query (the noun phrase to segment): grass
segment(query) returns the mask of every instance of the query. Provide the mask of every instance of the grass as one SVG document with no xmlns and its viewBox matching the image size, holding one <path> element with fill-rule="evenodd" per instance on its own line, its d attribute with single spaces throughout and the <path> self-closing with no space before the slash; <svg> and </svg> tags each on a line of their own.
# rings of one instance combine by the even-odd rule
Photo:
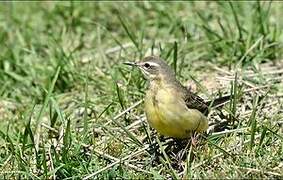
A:
<svg viewBox="0 0 283 180">
<path fill-rule="evenodd" d="M 87 3 L 71 2 L 1 2 L 0 7 L 0 98 L 0 178 L 6 178 L 59 179 L 82 178 L 170 178 L 283 178 L 283 164 L 282 97 L 283 93 L 282 32 L 283 24 L 281 20 L 283 4 L 279 2 L 264 1 L 246 2 L 140 2 L 99 2 Z M 175 166 L 173 156 L 165 151 L 168 146 L 164 142 L 157 140 L 161 154 L 159 164 L 155 162 L 150 150 L 156 140 L 146 121 L 141 100 L 146 89 L 146 83 L 139 72 L 124 66 L 122 62 L 135 60 L 151 54 L 159 55 L 167 61 L 175 71 L 178 78 L 183 84 L 191 86 L 201 96 L 207 99 L 211 99 L 219 94 L 231 93 L 235 95 L 222 111 L 229 121 L 226 129 L 211 134 L 199 145 L 189 150 L 187 159 Z M 216 110 L 212 109 L 210 120 L 211 124 L 222 121 L 216 114 Z M 144 137 L 150 137 L 151 143 L 143 142 Z"/>
</svg>

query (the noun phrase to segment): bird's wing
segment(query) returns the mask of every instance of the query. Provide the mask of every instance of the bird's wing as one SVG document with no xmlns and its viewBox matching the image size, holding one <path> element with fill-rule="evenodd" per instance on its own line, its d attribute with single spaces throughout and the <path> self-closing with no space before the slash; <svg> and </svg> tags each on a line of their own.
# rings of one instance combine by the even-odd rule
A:
<svg viewBox="0 0 283 180">
<path fill-rule="evenodd" d="M 203 99 L 192 92 L 191 91 L 187 91 L 187 93 L 185 95 L 185 102 L 187 107 L 191 109 L 196 109 L 203 113 L 205 115 L 209 114 L 208 113 L 208 107 L 204 100 Z"/>
</svg>

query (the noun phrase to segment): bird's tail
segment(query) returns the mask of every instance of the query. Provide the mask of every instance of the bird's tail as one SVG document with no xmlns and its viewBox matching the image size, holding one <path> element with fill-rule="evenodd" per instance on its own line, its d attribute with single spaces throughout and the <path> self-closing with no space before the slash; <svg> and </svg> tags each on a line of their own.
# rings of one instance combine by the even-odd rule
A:
<svg viewBox="0 0 283 180">
<path fill-rule="evenodd" d="M 208 101 L 206 102 L 207 106 L 212 107 L 214 107 L 224 105 L 224 103 L 228 101 L 232 98 L 234 97 L 231 95 L 226 95 L 224 96 L 223 96 L 219 98 L 213 99 L 215 100 Z"/>
</svg>

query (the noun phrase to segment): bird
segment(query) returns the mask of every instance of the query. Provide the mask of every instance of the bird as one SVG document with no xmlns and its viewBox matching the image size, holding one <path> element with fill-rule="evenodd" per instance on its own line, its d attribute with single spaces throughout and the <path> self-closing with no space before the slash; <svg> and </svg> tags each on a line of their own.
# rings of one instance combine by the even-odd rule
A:
<svg viewBox="0 0 283 180">
<path fill-rule="evenodd" d="M 157 56 L 148 56 L 137 62 L 124 62 L 124 64 L 138 68 L 149 82 L 144 99 L 144 107 L 147 120 L 150 126 L 156 130 L 160 134 L 164 136 L 180 139 L 188 138 L 192 136 L 192 133 L 204 133 L 208 128 L 208 119 L 209 107 L 226 101 L 229 97 L 224 97 L 214 101 L 205 102 L 203 99 L 181 84 L 177 79 L 174 72 L 164 60 Z"/>
</svg>

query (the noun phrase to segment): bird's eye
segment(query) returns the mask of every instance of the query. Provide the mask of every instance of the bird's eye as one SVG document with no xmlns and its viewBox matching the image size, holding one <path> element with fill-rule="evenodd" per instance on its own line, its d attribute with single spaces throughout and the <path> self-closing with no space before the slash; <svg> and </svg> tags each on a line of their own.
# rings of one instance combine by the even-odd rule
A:
<svg viewBox="0 0 283 180">
<path fill-rule="evenodd" d="M 149 63 L 145 63 L 144 66 L 145 68 L 149 68 L 150 66 L 150 64 Z"/>
</svg>

